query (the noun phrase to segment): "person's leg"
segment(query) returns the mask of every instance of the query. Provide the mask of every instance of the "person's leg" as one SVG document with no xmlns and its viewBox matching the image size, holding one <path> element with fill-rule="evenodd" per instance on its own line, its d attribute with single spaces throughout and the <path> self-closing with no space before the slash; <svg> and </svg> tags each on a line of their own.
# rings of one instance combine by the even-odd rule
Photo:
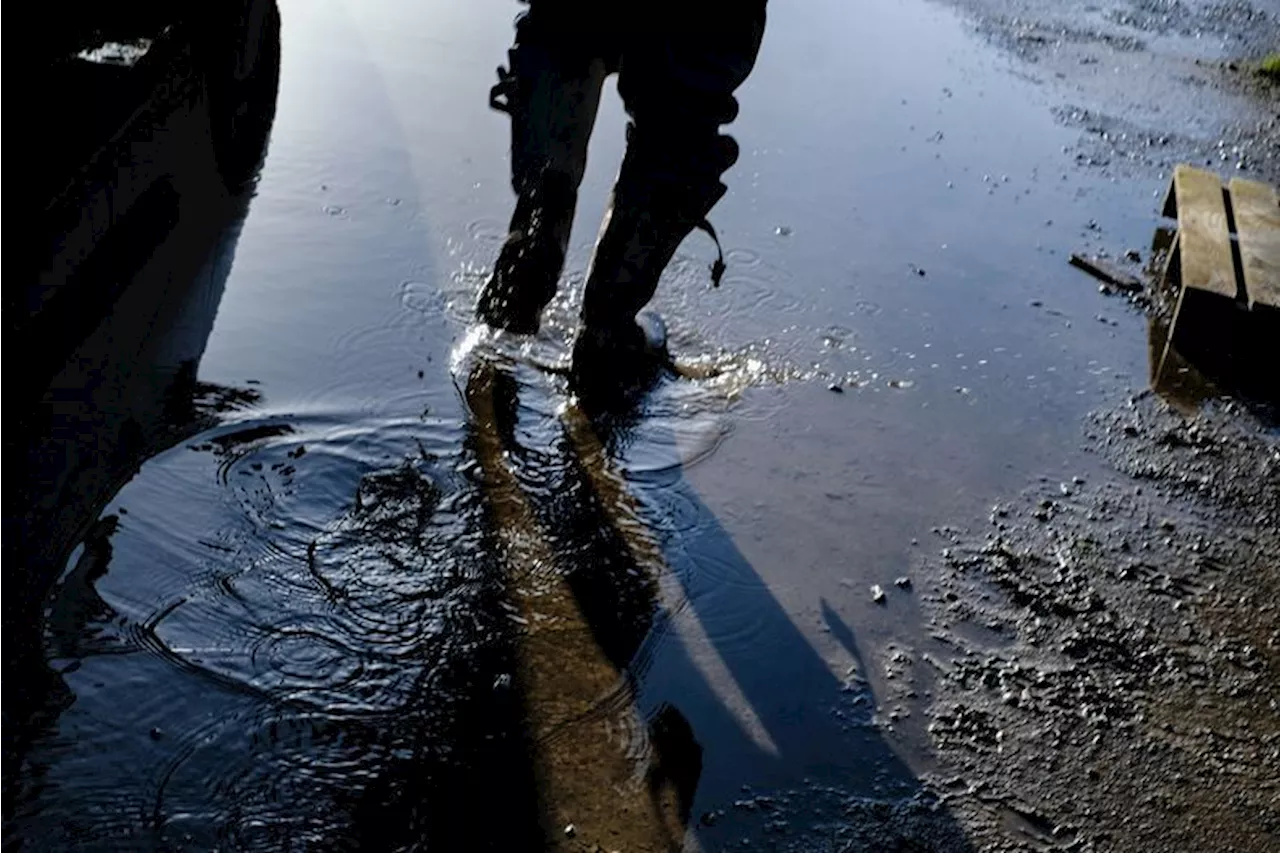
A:
<svg viewBox="0 0 1280 853">
<path fill-rule="evenodd" d="M 608 44 L 608 23 L 590 0 L 535 0 L 517 22 L 515 46 L 509 51 L 509 69 L 499 69 L 499 84 L 491 91 L 491 106 L 510 114 L 512 129 L 511 156 L 512 186 L 518 197 L 506 240 L 477 304 L 477 315 L 488 324 L 520 333 L 536 332 L 540 313 L 554 295 L 567 247 L 578 191 L 585 168 L 587 146 L 597 112 L 603 80 L 616 59 L 616 48 Z"/>
<path fill-rule="evenodd" d="M 637 21 L 622 50 L 618 87 L 631 119 L 627 134 L 627 149 L 589 271 L 583 309 L 584 323 L 591 329 L 616 330 L 632 327 L 635 315 L 653 296 L 661 273 L 684 238 L 699 225 L 726 190 L 719 177 L 737 160 L 738 148 L 733 139 L 720 133 L 720 127 L 736 118 L 738 106 L 733 94 L 753 68 L 765 26 L 765 0 L 694 0 L 695 9 L 677 6 L 672 0 L 663 0 L 635 15 Z"/>
</svg>

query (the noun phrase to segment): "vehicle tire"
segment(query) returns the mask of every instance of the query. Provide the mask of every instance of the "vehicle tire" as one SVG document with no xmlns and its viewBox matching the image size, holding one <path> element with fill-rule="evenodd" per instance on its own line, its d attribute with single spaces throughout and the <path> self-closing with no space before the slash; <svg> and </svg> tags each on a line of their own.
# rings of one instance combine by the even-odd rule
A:
<svg viewBox="0 0 1280 853">
<path fill-rule="evenodd" d="M 204 59 L 204 85 L 209 114 L 211 138 L 219 172 L 229 191 L 238 192 L 253 184 L 265 155 L 276 106 L 280 59 L 280 16 L 275 0 L 242 0 L 242 10 L 213 25 L 201 36 Z"/>
</svg>

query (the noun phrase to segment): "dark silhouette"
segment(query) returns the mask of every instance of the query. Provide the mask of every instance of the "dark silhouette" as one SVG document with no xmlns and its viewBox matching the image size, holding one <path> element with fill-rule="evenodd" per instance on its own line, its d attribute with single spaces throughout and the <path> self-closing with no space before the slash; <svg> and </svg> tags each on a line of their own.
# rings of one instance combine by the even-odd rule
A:
<svg viewBox="0 0 1280 853">
<path fill-rule="evenodd" d="M 13 352 L 22 352 L 22 369 L 7 368 L 6 402 L 10 404 L 3 448 L 7 474 L 4 502 L 4 805 L 6 848 L 27 744 L 73 700 L 47 658 L 76 657 L 76 622 L 111 615 L 92 584 L 108 567 L 114 518 L 99 518 L 104 508 L 147 459 L 213 424 L 220 412 L 255 401 L 253 391 L 210 386 L 196 380 L 196 369 L 216 313 L 274 115 L 279 65 L 279 31 L 274 3 L 263 3 L 250 74 L 235 81 L 215 79 L 226 69 L 220 64 L 196 67 L 221 94 L 207 96 L 181 85 L 150 97 L 123 127 L 107 121 L 139 93 L 132 87 L 111 91 L 95 138 L 89 127 L 34 162 L 47 170 L 23 188 L 35 194 L 56 185 L 58 194 L 42 201 L 28 226 L 38 236 L 20 250 L 22 276 L 5 287 L 6 332 Z M 85 550 L 60 583 L 61 594 L 70 604 L 59 613 L 67 624 L 47 624 L 44 611 L 50 591 L 78 544 Z M 117 198 L 120 216 L 95 219 L 91 207 L 105 198 Z M 239 131 L 210 134 L 208 128 L 238 123 Z M 74 74 L 66 69 L 45 84 L 56 86 Z M 82 169 L 72 168 L 77 154 L 92 158 Z M 235 42 L 221 42 L 228 56 L 241 50 Z M 106 144 L 94 154 L 84 143 Z"/>
<path fill-rule="evenodd" d="M 765 0 L 709 0 L 687 9 L 671 0 L 648 4 L 607 5 L 578 0 L 535 0 L 517 25 L 516 41 L 490 103 L 511 116 L 511 182 L 518 198 L 507 238 L 477 304 L 478 317 L 493 326 L 522 334 L 537 331 L 540 313 L 554 295 L 563 265 L 587 149 L 606 75 L 619 73 L 618 88 L 630 117 L 626 151 L 588 273 L 583 305 L 584 346 L 634 347 L 656 342 L 635 328 L 634 318 L 653 296 L 660 275 L 682 240 L 699 225 L 715 236 L 704 218 L 726 190 L 719 177 L 738 159 L 738 145 L 719 128 L 735 118 L 738 107 L 732 93 L 746 79 L 755 62 L 765 25 Z M 724 266 L 721 259 L 713 271 L 716 281 Z"/>
</svg>

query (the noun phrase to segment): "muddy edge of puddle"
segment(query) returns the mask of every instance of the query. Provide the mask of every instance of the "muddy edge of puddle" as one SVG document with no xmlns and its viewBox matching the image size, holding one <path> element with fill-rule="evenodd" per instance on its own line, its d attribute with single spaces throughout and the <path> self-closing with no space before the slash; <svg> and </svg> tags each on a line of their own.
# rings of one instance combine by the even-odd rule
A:
<svg viewBox="0 0 1280 853">
<path fill-rule="evenodd" d="M 1083 425 L 1084 449 L 1102 464 L 1065 482 L 1041 480 L 990 508 L 988 517 L 934 528 L 934 544 L 912 573 L 928 620 L 928 636 L 915 648 L 897 642 L 876 655 L 886 686 L 876 724 L 922 737 L 937 763 L 925 780 L 977 850 L 1280 850 L 1280 624 L 1280 441 L 1273 411 L 1257 416 L 1240 403 L 1217 397 L 1195 412 L 1145 392 L 1091 415 Z M 1118 178 L 1164 174 L 1178 161 L 1276 182 L 1280 176 L 1280 88 L 1254 75 L 1251 60 L 1280 45 L 1280 16 L 1250 2 L 1161 4 L 1123 0 L 1104 4 L 946 0 L 967 12 L 976 31 L 1016 58 L 1018 68 L 1050 89 L 1058 121 L 1081 130 L 1076 165 Z M 923 703 L 922 720 L 909 713 Z"/>
<path fill-rule="evenodd" d="M 1056 104 L 1053 111 L 1061 124 L 1081 130 L 1081 141 L 1071 150 L 1078 165 L 1118 178 L 1165 173 L 1180 161 L 1274 183 L 1280 182 L 1280 84 L 1257 73 L 1260 59 L 1280 49 L 1280 7 L 1260 0 L 1106 0 L 1097 3 L 1080 0 L 938 0 L 965 12 L 975 32 L 1014 59 L 1014 72 L 1047 88 Z"/>
<path fill-rule="evenodd" d="M 1085 447 L 1099 454 L 1113 471 L 1061 483 L 1042 483 L 993 508 L 984 523 L 936 528 L 937 545 L 918 572 L 936 585 L 920 591 L 932 630 L 929 649 L 898 649 L 894 655 L 898 693 L 922 678 L 933 686 L 926 727 L 943 767 L 929 779 L 980 849 L 1163 850 L 1275 851 L 1280 840 L 1280 716 L 1275 685 L 1280 674 L 1280 571 L 1280 441 L 1237 403 L 1226 402 L 1187 416 L 1149 392 L 1088 419 Z"/>
</svg>

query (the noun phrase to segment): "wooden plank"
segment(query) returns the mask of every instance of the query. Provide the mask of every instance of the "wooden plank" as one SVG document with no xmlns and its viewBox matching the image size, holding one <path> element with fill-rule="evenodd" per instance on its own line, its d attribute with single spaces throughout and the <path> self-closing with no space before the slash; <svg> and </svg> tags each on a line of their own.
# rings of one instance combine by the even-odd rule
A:
<svg viewBox="0 0 1280 853">
<path fill-rule="evenodd" d="M 1231 197 L 1242 263 L 1246 293 L 1250 309 L 1259 304 L 1280 310 L 1280 194 L 1272 186 L 1235 177 L 1230 184 Z"/>
<path fill-rule="evenodd" d="M 1177 206 L 1176 185 L 1175 181 L 1171 178 L 1162 206 L 1162 215 L 1166 218 L 1173 219 L 1177 219 Z"/>
<path fill-rule="evenodd" d="M 1234 300 L 1238 295 L 1227 216 L 1221 182 L 1214 174 L 1180 164 L 1175 171 L 1173 182 L 1175 191 L 1180 235 L 1179 242 L 1181 280 L 1183 287 L 1211 292 Z"/>
<path fill-rule="evenodd" d="M 1116 268 L 1096 257 L 1088 257 L 1079 253 L 1073 253 L 1068 260 L 1071 265 L 1086 272 L 1105 283 L 1127 292 L 1141 292 L 1144 288 L 1143 282 L 1136 277 Z"/>
</svg>

